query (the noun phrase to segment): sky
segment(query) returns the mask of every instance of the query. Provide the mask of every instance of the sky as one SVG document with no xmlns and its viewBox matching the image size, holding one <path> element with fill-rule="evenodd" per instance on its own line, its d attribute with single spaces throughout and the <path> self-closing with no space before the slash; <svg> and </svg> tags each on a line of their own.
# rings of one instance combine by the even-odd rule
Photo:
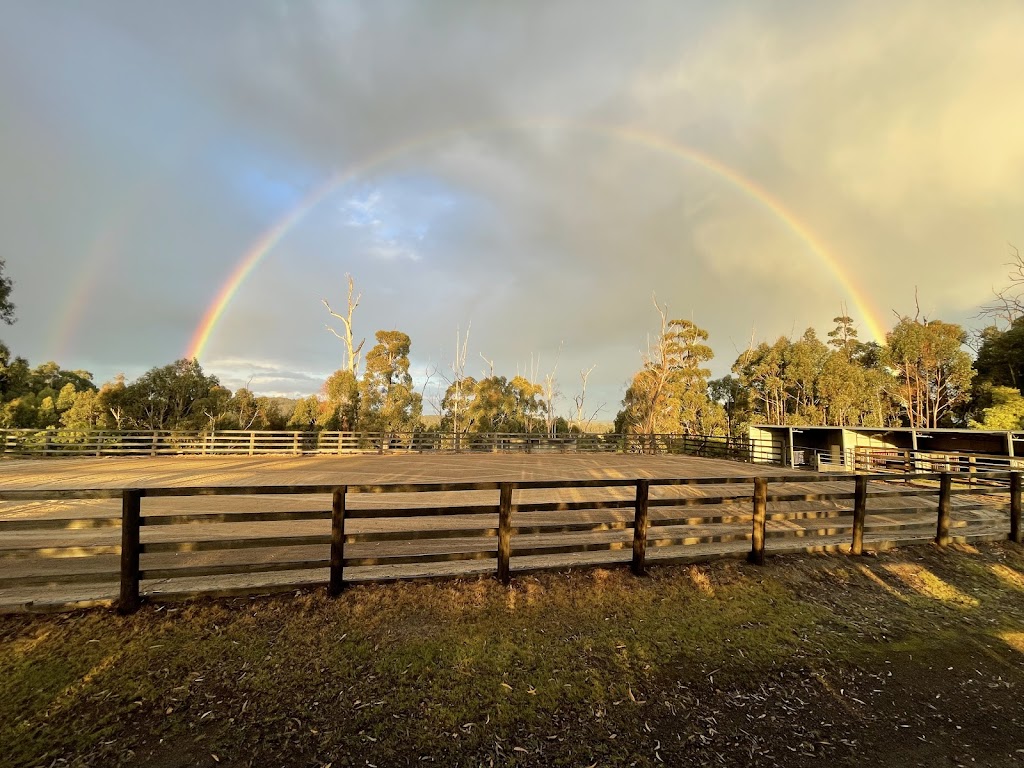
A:
<svg viewBox="0 0 1024 768">
<path fill-rule="evenodd" d="M 467 374 L 536 375 L 556 374 L 566 413 L 588 368 L 587 409 L 610 421 L 659 321 L 653 300 L 710 331 L 714 376 L 723 375 L 747 345 L 815 327 L 823 338 L 845 306 L 864 340 L 883 335 L 900 314 L 921 315 L 978 327 L 977 310 L 1006 279 L 1011 244 L 1024 244 L 1024 10 L 1019 0 L 874 2 L 590 0 L 550 2 L 273 2 L 0 0 L 0 256 L 14 285 L 18 322 L 0 334 L 17 355 L 93 372 L 98 382 L 194 355 L 227 386 L 283 395 L 313 394 L 345 356 L 321 299 L 344 308 L 347 273 L 363 296 L 353 321 L 368 350 L 378 329 L 401 329 L 412 337 L 412 374 L 428 391 L 450 373 L 458 333 L 469 331 Z"/>
</svg>

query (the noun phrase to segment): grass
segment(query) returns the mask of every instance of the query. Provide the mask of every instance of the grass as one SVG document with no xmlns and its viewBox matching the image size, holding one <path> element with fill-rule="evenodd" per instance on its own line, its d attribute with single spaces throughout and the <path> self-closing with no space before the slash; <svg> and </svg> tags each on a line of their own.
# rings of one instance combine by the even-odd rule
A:
<svg viewBox="0 0 1024 768">
<path fill-rule="evenodd" d="M 836 764 L 858 764 L 874 742 L 882 758 L 900 759 L 899 738 L 885 733 L 892 719 L 919 717 L 924 701 L 938 713 L 929 731 L 913 726 L 914 735 L 951 754 L 995 717 L 1009 732 L 1021 726 L 1009 713 L 1024 681 L 1024 550 L 1011 544 L 944 552 L 926 546 L 863 559 L 834 556 L 780 558 L 764 569 L 736 563 L 661 569 L 640 580 L 619 569 L 524 577 L 508 590 L 489 579 L 357 587 L 330 601 L 321 589 L 291 597 L 236 599 L 150 606 L 129 618 L 98 610 L 58 616 L 0 616 L 0 765 L 516 765 L 805 764 L 826 755 Z M 1024 756 L 987 733 L 987 765 Z M 958 669 L 972 664 L 977 672 L 961 680 Z M 908 744 L 907 755 L 922 755 L 920 744 Z"/>
</svg>

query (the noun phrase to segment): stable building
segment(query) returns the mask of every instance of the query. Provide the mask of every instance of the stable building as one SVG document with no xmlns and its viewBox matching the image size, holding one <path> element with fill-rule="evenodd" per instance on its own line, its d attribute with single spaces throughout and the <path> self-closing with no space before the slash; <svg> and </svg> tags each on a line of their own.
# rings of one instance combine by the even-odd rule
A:
<svg viewBox="0 0 1024 768">
<path fill-rule="evenodd" d="M 902 462 L 908 470 L 939 471 L 943 463 L 967 464 L 970 468 L 991 469 L 1024 468 L 1024 431 L 1003 431 L 964 429 L 924 429 L 905 427 L 852 427 L 751 425 L 748 433 L 751 444 L 752 459 L 756 463 L 769 463 L 827 471 L 848 471 L 882 469 L 897 469 Z"/>
</svg>

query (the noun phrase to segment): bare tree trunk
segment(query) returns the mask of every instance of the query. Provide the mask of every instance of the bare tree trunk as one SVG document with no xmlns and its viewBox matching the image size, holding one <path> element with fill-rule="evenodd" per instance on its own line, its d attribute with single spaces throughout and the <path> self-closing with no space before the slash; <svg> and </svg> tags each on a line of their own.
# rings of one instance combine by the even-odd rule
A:
<svg viewBox="0 0 1024 768">
<path fill-rule="evenodd" d="M 353 313 L 358 306 L 361 299 L 361 293 L 355 295 L 354 280 L 351 275 L 346 274 L 348 283 L 347 300 L 347 311 L 345 315 L 334 312 L 325 298 L 322 302 L 332 316 L 338 319 L 343 323 L 345 332 L 343 336 L 330 326 L 326 326 L 329 331 L 345 343 L 346 349 L 345 369 L 351 372 L 354 378 L 357 378 L 360 353 L 366 339 L 360 341 L 358 345 L 354 345 L 354 340 L 352 326 Z"/>
<path fill-rule="evenodd" d="M 580 371 L 581 383 L 582 384 L 580 394 L 575 397 L 576 411 L 576 422 L 577 428 L 580 433 L 584 433 L 589 427 L 594 418 L 602 406 L 599 407 L 586 421 L 586 426 L 584 426 L 586 388 L 589 376 L 596 367 L 596 363 L 588 369 Z"/>
</svg>

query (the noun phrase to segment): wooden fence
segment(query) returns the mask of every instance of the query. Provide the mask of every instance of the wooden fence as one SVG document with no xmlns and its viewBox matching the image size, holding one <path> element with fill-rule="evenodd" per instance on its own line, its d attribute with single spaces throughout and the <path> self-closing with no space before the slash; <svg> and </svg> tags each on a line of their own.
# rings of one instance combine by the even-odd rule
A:
<svg viewBox="0 0 1024 768">
<path fill-rule="evenodd" d="M 664 434 L 652 435 L 602 434 L 571 434 L 555 436 L 520 433 L 452 433 L 428 431 L 393 433 L 368 432 L 224 430 L 217 431 L 116 431 L 1 429 L 0 434 L 0 455 L 28 457 L 208 455 L 261 455 L 265 454 L 316 455 L 354 453 L 418 452 L 459 452 L 664 453 L 714 457 L 768 463 L 781 461 L 781 452 L 768 440 L 763 445 L 744 437 Z"/>
<path fill-rule="evenodd" d="M 766 555 L 797 551 L 847 550 L 858 555 L 869 545 L 877 548 L 931 539 L 941 545 L 957 540 L 1006 538 L 1021 543 L 1021 474 L 1005 472 L 978 473 L 991 483 L 988 487 L 956 487 L 952 473 L 916 474 L 913 487 L 885 483 L 889 475 L 679 478 L 345 485 L 180 487 L 76 490 L 0 490 L 0 502 L 15 506 L 47 503 L 87 509 L 88 515 L 0 519 L 0 601 L 8 609 L 31 609 L 30 600 L 63 606 L 113 598 L 122 612 L 135 611 L 146 594 L 151 598 L 260 593 L 326 584 L 334 596 L 349 582 L 493 573 L 506 585 L 515 572 L 628 562 L 634 573 L 643 574 L 648 564 L 694 562 L 746 554 L 751 562 L 763 565 Z M 252 509 L 272 499 L 292 508 Z M 222 506 L 233 498 L 245 501 L 242 510 Z M 101 508 L 120 500 L 120 515 Z M 222 507 L 194 509 L 188 502 Z"/>
<path fill-rule="evenodd" d="M 852 466 L 856 471 L 871 472 L 913 473 L 926 472 L 945 472 L 974 475 L 980 472 L 1024 469 L 1024 457 L 959 452 L 923 451 L 859 447 L 854 451 Z"/>
</svg>

